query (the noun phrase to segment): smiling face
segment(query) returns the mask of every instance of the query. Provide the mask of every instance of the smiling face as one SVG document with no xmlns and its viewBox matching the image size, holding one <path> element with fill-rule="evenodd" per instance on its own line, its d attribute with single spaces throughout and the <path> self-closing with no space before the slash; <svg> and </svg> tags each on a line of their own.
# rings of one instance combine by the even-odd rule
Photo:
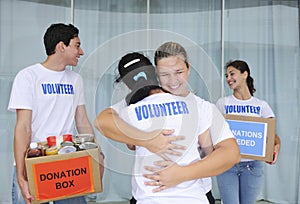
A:
<svg viewBox="0 0 300 204">
<path fill-rule="evenodd" d="M 187 65 L 183 59 L 179 56 L 168 56 L 170 57 L 163 58 L 157 61 L 158 77 L 159 75 L 160 82 L 162 87 L 166 90 L 175 95 L 182 96 L 187 96 L 189 92 L 188 87 L 188 78 L 190 71 L 189 67 L 187 67 Z"/>
<path fill-rule="evenodd" d="M 73 66 L 77 66 L 78 62 L 78 60 L 80 57 L 80 56 L 84 54 L 84 53 L 80 46 L 81 45 L 79 37 L 74 37 L 74 38 L 70 40 L 70 42 L 68 46 L 65 46 L 66 62 L 68 65 Z"/>
<path fill-rule="evenodd" d="M 238 90 L 242 88 L 247 88 L 247 84 L 246 81 L 248 74 L 246 71 L 243 73 L 241 73 L 241 71 L 232 66 L 228 66 L 226 70 L 226 81 L 230 89 L 234 90 Z"/>
</svg>

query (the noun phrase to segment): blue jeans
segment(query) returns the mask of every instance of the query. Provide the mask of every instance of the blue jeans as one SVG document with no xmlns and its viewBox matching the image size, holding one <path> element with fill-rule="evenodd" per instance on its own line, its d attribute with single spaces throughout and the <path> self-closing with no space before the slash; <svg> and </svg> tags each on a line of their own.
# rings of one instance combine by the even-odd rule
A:
<svg viewBox="0 0 300 204">
<path fill-rule="evenodd" d="M 16 168 L 14 167 L 13 183 L 12 188 L 12 203 L 15 204 L 25 204 L 25 202 L 22 196 L 21 191 L 18 184 L 17 179 L 16 172 Z M 59 204 L 85 204 L 87 203 L 84 196 L 80 196 L 80 197 L 71 198 L 62 200 L 55 201 L 52 203 Z"/>
<path fill-rule="evenodd" d="M 259 161 L 247 161 L 245 162 L 241 162 L 237 164 L 227 171 L 217 176 L 217 180 L 218 186 L 223 204 L 255 204 L 263 182 L 264 166 L 263 162 Z"/>
</svg>

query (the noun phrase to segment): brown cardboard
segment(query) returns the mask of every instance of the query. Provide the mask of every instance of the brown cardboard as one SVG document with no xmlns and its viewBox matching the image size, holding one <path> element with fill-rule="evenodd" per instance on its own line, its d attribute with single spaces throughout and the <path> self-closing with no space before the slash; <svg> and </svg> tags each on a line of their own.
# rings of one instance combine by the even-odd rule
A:
<svg viewBox="0 0 300 204">
<path fill-rule="evenodd" d="M 245 122 L 256 122 L 264 124 L 268 125 L 267 126 L 266 139 L 266 143 L 265 156 L 241 154 L 242 158 L 244 158 L 256 160 L 260 160 L 269 162 L 273 161 L 274 145 L 276 129 L 276 119 L 274 118 L 262 118 L 258 117 L 244 116 L 227 114 L 226 116 L 225 114 L 225 118 L 227 121 L 229 120 Z"/>
<path fill-rule="evenodd" d="M 71 153 L 30 158 L 25 158 L 25 162 L 30 192 L 36 199 L 31 203 L 40 203 L 75 197 L 95 193 L 102 192 L 102 183 L 100 171 L 100 151 L 99 146 L 97 148 L 79 151 Z"/>
</svg>

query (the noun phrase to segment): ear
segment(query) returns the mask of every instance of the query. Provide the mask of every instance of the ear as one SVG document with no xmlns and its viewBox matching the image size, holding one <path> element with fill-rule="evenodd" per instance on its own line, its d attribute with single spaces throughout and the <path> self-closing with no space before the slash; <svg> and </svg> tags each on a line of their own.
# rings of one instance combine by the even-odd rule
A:
<svg viewBox="0 0 300 204">
<path fill-rule="evenodd" d="M 242 73 L 244 79 L 247 79 L 248 75 L 248 73 L 249 72 L 245 71 Z"/>
<path fill-rule="evenodd" d="M 190 67 L 191 67 L 190 63 L 187 63 L 188 75 L 190 74 Z"/>
<path fill-rule="evenodd" d="M 61 41 L 56 45 L 56 50 L 60 52 L 64 52 L 65 48 L 66 48 L 65 44 Z"/>
</svg>

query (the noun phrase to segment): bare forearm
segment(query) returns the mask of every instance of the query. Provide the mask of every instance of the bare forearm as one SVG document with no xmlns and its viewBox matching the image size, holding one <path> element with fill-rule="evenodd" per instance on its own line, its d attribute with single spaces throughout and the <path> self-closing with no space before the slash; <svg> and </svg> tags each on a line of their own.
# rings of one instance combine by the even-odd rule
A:
<svg viewBox="0 0 300 204">
<path fill-rule="evenodd" d="M 20 131 L 16 130 L 15 132 L 14 145 L 14 153 L 16 165 L 16 168 L 18 180 L 26 180 L 25 173 L 25 160 L 24 160 L 26 153 L 28 146 L 29 148 L 30 140 L 27 138 L 31 138 L 24 135 L 26 134 L 21 134 Z"/>
<path fill-rule="evenodd" d="M 97 117 L 94 122 L 95 127 L 105 136 L 113 140 L 127 144 L 138 146 L 142 146 L 146 148 L 150 151 L 154 153 L 161 154 L 162 158 L 166 158 L 163 154 L 180 155 L 182 154 L 176 150 L 181 150 L 185 149 L 185 147 L 176 143 L 176 141 L 184 139 L 184 136 L 169 136 L 174 133 L 174 130 L 167 130 L 169 129 L 150 131 L 152 132 L 145 132 L 138 129 L 130 125 L 120 118 L 116 111 L 110 108 L 108 108 L 100 113 Z M 168 135 L 169 137 L 165 137 Z"/>
<path fill-rule="evenodd" d="M 31 140 L 31 133 L 32 135 L 31 128 L 31 110 L 17 110 L 17 119 L 14 134 L 14 155 L 16 164 L 16 168 L 18 177 L 18 181 L 19 179 L 24 180 L 26 180 L 25 175 L 26 175 L 25 166 L 25 160 L 24 160 L 26 152 L 30 144 Z"/>
<path fill-rule="evenodd" d="M 143 176 L 151 180 L 145 183 L 145 184 L 149 186 L 156 186 L 157 188 L 153 189 L 153 192 L 158 192 L 179 184 L 186 181 L 202 178 L 208 177 L 215 176 L 222 173 L 240 161 L 240 154 L 239 149 L 234 138 L 223 141 L 216 145 L 215 150 L 203 159 L 194 163 L 190 164 L 186 166 L 180 166 L 175 163 L 175 164 L 171 161 L 159 161 L 155 162 L 155 166 L 146 166 L 145 169 L 153 173 L 146 174 Z M 157 186 L 157 181 L 161 181 L 159 183 L 160 186 Z M 161 168 L 165 168 L 162 171 Z"/>
<path fill-rule="evenodd" d="M 220 144 L 216 145 L 215 149 L 206 157 L 204 159 L 189 165 L 182 168 L 185 173 L 180 175 L 183 175 L 183 181 L 192 180 L 205 177 L 209 177 L 218 175 L 224 172 L 240 161 L 240 154 L 238 145 L 236 143 L 235 139 L 229 139 L 222 141 Z"/>
<path fill-rule="evenodd" d="M 129 144 L 141 146 L 145 145 L 144 143 L 152 137 L 150 135 L 132 126 L 131 126 L 119 117 L 117 113 L 113 110 L 113 109 L 109 108 L 100 113 L 97 117 L 94 122 L 95 127 L 105 136 L 113 140 L 124 143 Z"/>
<path fill-rule="evenodd" d="M 75 119 L 76 123 L 76 126 L 78 133 L 83 134 L 94 134 L 94 131 L 92 125 L 89 120 L 87 116 L 86 109 L 85 110 L 85 105 L 81 105 L 77 107 Z"/>
<path fill-rule="evenodd" d="M 92 126 L 88 119 L 87 118 L 80 123 L 81 124 L 76 125 L 78 133 L 81 134 L 93 134 L 93 135 L 95 134 Z"/>
</svg>

